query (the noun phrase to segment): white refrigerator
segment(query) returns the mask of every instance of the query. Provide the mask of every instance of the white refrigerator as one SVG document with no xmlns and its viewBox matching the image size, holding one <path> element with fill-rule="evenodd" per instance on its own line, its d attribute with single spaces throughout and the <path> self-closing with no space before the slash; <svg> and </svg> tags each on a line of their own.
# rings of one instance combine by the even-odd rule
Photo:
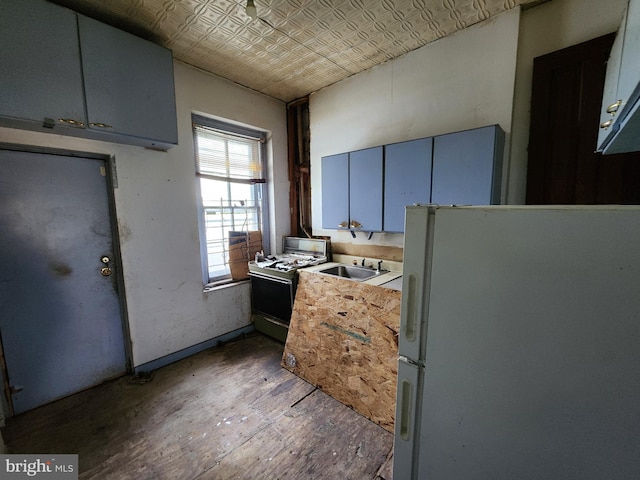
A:
<svg viewBox="0 0 640 480">
<path fill-rule="evenodd" d="M 416 206 L 406 208 L 397 404 L 394 444 L 394 480 L 497 480 L 640 479 L 640 207 L 609 206 L 591 207 L 535 206 L 446 207 Z"/>
</svg>

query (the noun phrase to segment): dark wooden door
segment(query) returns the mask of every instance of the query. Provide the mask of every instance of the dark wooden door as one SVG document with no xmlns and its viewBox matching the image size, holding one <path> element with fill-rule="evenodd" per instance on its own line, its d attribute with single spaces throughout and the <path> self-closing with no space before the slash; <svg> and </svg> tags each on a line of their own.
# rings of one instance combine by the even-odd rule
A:
<svg viewBox="0 0 640 480">
<path fill-rule="evenodd" d="M 526 204 L 640 204 L 640 153 L 613 155 L 603 155 L 595 153 L 607 59 L 616 34 L 611 34 L 534 59 Z"/>
</svg>

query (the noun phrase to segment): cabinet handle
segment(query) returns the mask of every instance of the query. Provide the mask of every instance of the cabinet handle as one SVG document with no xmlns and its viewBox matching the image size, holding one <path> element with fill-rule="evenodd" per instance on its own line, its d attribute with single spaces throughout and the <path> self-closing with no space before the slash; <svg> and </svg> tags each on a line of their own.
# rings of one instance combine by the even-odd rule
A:
<svg viewBox="0 0 640 480">
<path fill-rule="evenodd" d="M 72 119 L 67 119 L 61 118 L 60 117 L 59 122 L 67 124 L 75 127 L 84 128 L 85 124 L 83 122 Z"/>
<path fill-rule="evenodd" d="M 600 124 L 600 128 L 605 129 L 609 128 L 613 122 L 612 118 L 611 120 L 608 120 Z"/>
<path fill-rule="evenodd" d="M 350 226 L 350 228 L 360 228 L 363 226 L 360 223 L 354 220 L 352 220 Z"/>
<path fill-rule="evenodd" d="M 347 228 L 348 226 L 348 222 L 346 221 L 341 222 L 338 226 L 338 227 L 343 228 Z"/>
<path fill-rule="evenodd" d="M 110 125 L 99 122 L 90 122 L 90 126 L 94 127 L 110 129 L 112 129 L 114 128 Z"/>
<path fill-rule="evenodd" d="M 622 100 L 619 100 L 614 103 L 608 106 L 606 110 L 607 113 L 613 115 L 616 113 L 622 102 Z"/>
</svg>

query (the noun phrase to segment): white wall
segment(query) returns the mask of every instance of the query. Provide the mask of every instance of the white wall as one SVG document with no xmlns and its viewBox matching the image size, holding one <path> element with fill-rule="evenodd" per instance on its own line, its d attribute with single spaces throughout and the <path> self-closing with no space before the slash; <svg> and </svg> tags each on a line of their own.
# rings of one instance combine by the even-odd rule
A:
<svg viewBox="0 0 640 480">
<path fill-rule="evenodd" d="M 529 135 L 531 92 L 533 65 L 533 58 L 549 53 L 616 31 L 621 21 L 627 0 L 552 0 L 522 13 L 518 54 L 518 62 L 515 93 L 513 127 L 511 146 L 511 164 L 507 196 L 508 202 L 513 204 L 524 203 L 526 191 L 527 147 Z"/>
<path fill-rule="evenodd" d="M 399 234 L 375 234 L 370 242 L 362 234 L 354 241 L 348 233 L 321 229 L 322 201 L 320 160 L 322 156 L 350 151 L 357 149 L 495 124 L 499 124 L 510 138 L 520 11 L 516 8 L 476 25 L 317 92 L 310 97 L 311 152 L 313 234 L 318 235 L 330 235 L 335 243 L 366 243 L 401 246 L 403 237 Z"/>
<path fill-rule="evenodd" d="M 281 237 L 289 233 L 288 187 L 286 128 L 286 109 L 283 103 L 177 62 L 174 67 L 178 121 L 179 145 L 165 153 L 129 146 L 40 133 L 0 128 L 0 142 L 13 143 L 115 155 L 118 177 L 118 188 L 114 190 L 120 239 L 134 366 L 140 365 L 250 324 L 250 291 L 247 282 L 203 294 L 199 238 L 193 143 L 191 129 L 191 112 L 195 111 L 269 131 L 270 175 L 269 189 L 274 198 L 271 208 L 271 244 L 282 245 Z"/>
</svg>

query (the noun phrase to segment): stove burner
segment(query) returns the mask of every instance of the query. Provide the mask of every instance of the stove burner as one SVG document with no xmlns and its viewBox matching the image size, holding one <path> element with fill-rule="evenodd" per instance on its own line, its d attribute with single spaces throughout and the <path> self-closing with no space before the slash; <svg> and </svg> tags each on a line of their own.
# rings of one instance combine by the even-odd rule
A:
<svg viewBox="0 0 640 480">
<path fill-rule="evenodd" d="M 282 271 L 289 271 L 322 263 L 326 261 L 326 257 L 320 256 L 297 254 L 285 254 L 280 256 L 256 257 L 255 266 L 265 269 L 274 269 Z"/>
</svg>

